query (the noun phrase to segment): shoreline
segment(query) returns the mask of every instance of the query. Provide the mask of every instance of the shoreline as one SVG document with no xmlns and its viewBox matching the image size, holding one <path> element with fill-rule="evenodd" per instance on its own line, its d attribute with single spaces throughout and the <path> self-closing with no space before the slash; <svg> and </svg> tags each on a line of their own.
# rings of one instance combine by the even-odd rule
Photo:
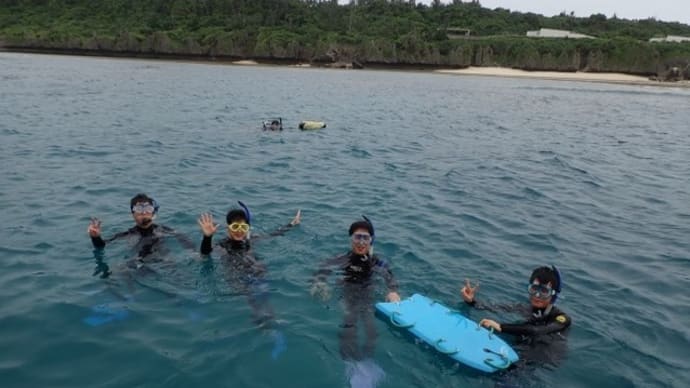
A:
<svg viewBox="0 0 690 388">
<path fill-rule="evenodd" d="M 677 87 L 686 88 L 690 87 L 690 81 L 664 82 L 651 80 L 647 77 L 622 73 L 604 72 L 599 73 L 593 72 L 568 72 L 546 71 L 531 71 L 502 67 L 469 67 L 462 69 L 451 69 L 435 70 L 436 73 L 453 75 L 498 77 L 547 80 L 618 84 L 628 85 L 647 86 Z"/>
<path fill-rule="evenodd" d="M 373 63 L 367 65 L 363 70 L 384 71 L 409 71 L 458 76 L 474 76 L 508 78 L 597 83 L 638 86 L 648 86 L 690 88 L 690 80 L 671 82 L 655 81 L 643 76 L 622 73 L 604 72 L 599 73 L 593 72 L 532 71 L 503 67 L 481 67 L 449 68 L 438 65 L 385 64 Z M 0 52 L 27 54 L 79 56 L 98 58 L 148 60 L 171 61 L 225 65 L 246 66 L 274 66 L 298 68 L 328 69 L 343 70 L 343 68 L 330 63 L 316 63 L 312 64 L 290 59 L 274 59 L 219 57 L 171 54 L 149 54 L 122 52 L 107 52 L 87 50 L 40 49 L 9 48 L 0 46 Z"/>
</svg>

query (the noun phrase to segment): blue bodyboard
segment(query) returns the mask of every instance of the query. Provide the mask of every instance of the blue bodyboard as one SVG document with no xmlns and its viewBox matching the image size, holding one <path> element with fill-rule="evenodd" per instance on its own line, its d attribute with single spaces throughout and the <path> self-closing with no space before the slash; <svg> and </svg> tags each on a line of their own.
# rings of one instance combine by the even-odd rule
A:
<svg viewBox="0 0 690 388">
<path fill-rule="evenodd" d="M 518 360 L 518 355 L 509 345 L 496 335 L 456 311 L 451 309 L 420 294 L 415 294 L 410 297 L 399 302 L 385 303 L 376 303 L 376 309 L 388 319 L 392 325 L 405 329 L 440 352 L 463 364 L 482 371 L 490 373 L 505 369 Z"/>
</svg>

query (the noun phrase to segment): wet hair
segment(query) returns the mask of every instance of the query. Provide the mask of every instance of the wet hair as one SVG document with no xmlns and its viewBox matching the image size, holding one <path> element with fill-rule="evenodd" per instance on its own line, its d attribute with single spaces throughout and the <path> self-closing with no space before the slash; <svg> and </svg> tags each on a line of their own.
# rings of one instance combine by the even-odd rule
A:
<svg viewBox="0 0 690 388">
<path fill-rule="evenodd" d="M 374 235 L 374 231 L 373 226 L 368 222 L 363 220 L 361 221 L 357 221 L 351 224 L 349 228 L 349 233 L 350 237 L 357 229 L 366 229 L 369 233 L 369 234 L 373 236 Z"/>
<path fill-rule="evenodd" d="M 535 279 L 539 280 L 539 284 L 544 284 L 551 283 L 552 288 L 557 291 L 560 290 L 560 285 L 558 276 L 553 268 L 544 266 L 538 268 L 533 271 L 530 277 L 530 283 L 534 282 Z"/>
<path fill-rule="evenodd" d="M 247 216 L 245 212 L 243 210 L 239 209 L 232 209 L 227 213 L 226 220 L 226 221 L 228 225 L 236 221 L 241 220 L 249 224 L 249 220 L 247 220 Z"/>
<path fill-rule="evenodd" d="M 137 193 L 130 201 L 130 211 L 134 211 L 132 210 L 135 205 L 139 203 L 146 203 L 150 204 L 155 207 L 155 211 L 156 213 L 158 209 L 158 205 L 157 203 L 154 199 L 143 193 Z"/>
<path fill-rule="evenodd" d="M 280 125 L 280 122 L 277 120 L 273 120 L 271 123 L 271 125 Z"/>
</svg>

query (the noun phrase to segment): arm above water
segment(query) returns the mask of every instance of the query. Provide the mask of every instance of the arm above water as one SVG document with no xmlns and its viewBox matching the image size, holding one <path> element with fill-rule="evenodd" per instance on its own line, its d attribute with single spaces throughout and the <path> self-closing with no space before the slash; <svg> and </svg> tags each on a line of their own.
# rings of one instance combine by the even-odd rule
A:
<svg viewBox="0 0 690 388">
<path fill-rule="evenodd" d="M 564 330 L 570 326 L 572 319 L 564 313 L 560 312 L 559 314 L 555 314 L 547 323 L 543 325 L 528 321 L 520 322 L 511 324 L 499 323 L 486 319 L 480 321 L 480 325 L 487 327 L 492 327 L 500 332 L 513 335 L 536 336 L 559 332 Z"/>
<path fill-rule="evenodd" d="M 87 232 L 91 239 L 93 246 L 98 249 L 104 248 L 106 244 L 104 240 L 102 239 L 101 234 L 101 222 L 98 218 L 92 217 L 89 224 L 87 228 Z"/>
<path fill-rule="evenodd" d="M 129 235 L 132 231 L 131 229 L 124 232 L 118 233 L 106 240 L 103 239 L 101 235 L 101 222 L 99 219 L 94 217 L 91 220 L 87 229 L 87 232 L 90 236 L 93 247 L 97 249 L 103 249 L 106 245 L 106 244 L 114 241 L 122 237 Z"/>
<path fill-rule="evenodd" d="M 268 237 L 283 236 L 286 232 L 290 230 L 295 226 L 301 224 L 301 210 L 298 209 L 295 216 L 289 223 L 278 228 L 274 231 L 264 236 L 257 236 L 252 240 L 263 239 Z"/>
<path fill-rule="evenodd" d="M 218 225 L 214 223 L 212 215 L 209 213 L 203 213 L 198 220 L 198 223 L 203 234 L 203 238 L 201 243 L 200 250 L 201 255 L 208 255 L 212 252 L 213 248 L 213 244 L 212 240 L 213 234 L 217 231 Z"/>
<path fill-rule="evenodd" d="M 460 291 L 462 297 L 466 304 L 476 309 L 494 312 L 520 312 L 524 310 L 524 306 L 521 304 L 490 304 L 478 302 L 475 297 L 476 293 L 479 288 L 479 282 L 472 286 L 469 279 L 466 279 L 465 284 Z"/>
<path fill-rule="evenodd" d="M 212 253 L 213 249 L 213 245 L 212 236 L 204 236 L 201 243 L 200 248 L 200 254 L 206 256 L 210 255 Z"/>
</svg>

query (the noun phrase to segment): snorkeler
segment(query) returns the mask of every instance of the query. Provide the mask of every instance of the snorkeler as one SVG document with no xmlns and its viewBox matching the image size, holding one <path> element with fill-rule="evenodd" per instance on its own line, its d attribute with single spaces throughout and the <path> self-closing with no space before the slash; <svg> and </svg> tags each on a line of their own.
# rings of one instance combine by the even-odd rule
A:
<svg viewBox="0 0 690 388">
<path fill-rule="evenodd" d="M 215 250 L 220 255 L 220 259 L 224 269 L 224 276 L 229 285 L 239 293 L 246 295 L 256 325 L 263 329 L 267 329 L 275 342 L 270 356 L 275 360 L 286 348 L 285 339 L 276 324 L 275 315 L 272 308 L 268 302 L 268 285 L 265 280 L 266 272 L 266 266 L 255 255 L 252 249 L 251 242 L 263 237 L 251 236 L 252 215 L 245 203 L 239 202 L 241 209 L 231 209 L 225 217 L 227 224 L 227 237 L 213 246 L 213 235 L 218 229 L 218 225 L 213 222 L 213 216 L 208 213 L 202 214 L 198 222 L 204 236 L 201 245 L 200 251 L 202 255 L 207 257 Z M 301 222 L 302 212 L 298 210 L 296 216 L 286 225 L 279 228 L 267 236 L 280 236 Z"/>
<path fill-rule="evenodd" d="M 280 119 L 275 119 L 270 122 L 271 123 L 265 122 L 263 124 L 263 130 L 278 131 L 282 131 L 283 129 L 282 122 L 282 118 L 278 118 Z"/>
<path fill-rule="evenodd" d="M 249 208 L 243 203 L 238 201 L 242 209 L 232 209 L 226 214 L 227 230 L 227 237 L 213 246 L 212 237 L 219 227 L 214 222 L 211 214 L 207 213 L 201 215 L 198 221 L 203 237 L 199 253 L 207 257 L 215 250 L 220 254 L 220 259 L 224 269 L 224 276 L 229 285 L 238 292 L 247 296 L 248 302 L 251 308 L 255 324 L 262 329 L 268 329 L 274 341 L 274 345 L 271 358 L 276 359 L 286 348 L 285 339 L 277 327 L 274 312 L 268 301 L 268 285 L 265 280 L 267 270 L 265 264 L 258 260 L 251 247 L 251 242 L 261 238 L 251 236 L 251 230 L 252 217 Z M 286 225 L 279 228 L 267 236 L 276 236 L 281 235 L 301 222 L 301 212 L 299 209 L 294 218 Z"/>
<path fill-rule="evenodd" d="M 87 230 L 95 249 L 103 249 L 107 244 L 120 239 L 127 239 L 137 254 L 137 258 L 127 265 L 139 268 L 146 262 L 150 260 L 160 260 L 159 255 L 151 255 L 161 251 L 163 240 L 169 236 L 174 236 L 185 249 L 193 249 L 193 243 L 185 236 L 166 226 L 153 223 L 159 209 L 158 202 L 145 194 L 141 193 L 134 196 L 130 202 L 130 210 L 135 223 L 134 227 L 119 233 L 105 240 L 101 236 L 101 221 L 97 218 L 92 218 Z M 104 275 L 108 273 L 108 268 L 101 269 Z"/>
<path fill-rule="evenodd" d="M 228 237 L 215 244 L 225 253 L 239 250 L 250 251 L 251 242 L 266 236 L 251 236 L 251 225 L 252 219 L 250 210 L 244 203 L 238 201 L 242 209 L 232 209 L 226 214 L 227 230 Z M 200 249 L 201 255 L 208 255 L 215 249 L 212 240 L 213 234 L 217 231 L 218 225 L 214 223 L 211 213 L 205 213 L 200 216 L 198 222 L 203 234 L 203 238 Z M 288 224 L 278 228 L 277 230 L 267 236 L 278 236 L 283 234 L 301 222 L 301 212 L 299 209 L 294 217 Z"/>
<path fill-rule="evenodd" d="M 349 229 L 349 235 L 351 239 L 351 250 L 345 254 L 326 260 L 315 274 L 312 281 L 311 294 L 325 300 L 331 296 L 326 281 L 328 276 L 333 272 L 331 268 L 336 268 L 342 276 L 338 283 L 343 286 L 343 297 L 345 304 L 345 314 L 340 335 L 340 353 L 344 360 L 360 361 L 372 357 L 375 347 L 376 331 L 374 321 L 374 286 L 372 278 L 375 273 L 384 279 L 388 291 L 385 299 L 390 302 L 400 302 L 397 283 L 387 263 L 372 252 L 375 236 L 373 224 L 364 216 L 365 220 L 352 223 Z M 366 342 L 364 348 L 360 351 L 357 341 L 357 324 L 359 320 L 363 320 L 366 334 Z"/>
<path fill-rule="evenodd" d="M 561 277 L 559 272 L 554 266 L 548 267 L 543 266 L 534 270 L 530 277 L 527 289 L 529 295 L 530 307 L 522 305 L 518 308 L 512 307 L 498 307 L 504 311 L 512 311 L 519 310 L 526 316 L 525 320 L 515 323 L 502 323 L 489 319 L 481 319 L 480 325 L 492 329 L 497 332 L 514 335 L 518 337 L 516 349 L 527 362 L 544 362 L 557 363 L 564 353 L 565 333 L 571 324 L 571 318 L 556 306 L 555 303 L 561 290 Z M 467 304 L 479 309 L 497 311 L 492 306 L 484 305 L 476 301 L 475 295 L 479 285 L 472 287 L 468 279 L 461 291 L 461 296 Z M 542 346 L 548 346 L 548 352 L 546 348 L 536 349 Z"/>
</svg>

